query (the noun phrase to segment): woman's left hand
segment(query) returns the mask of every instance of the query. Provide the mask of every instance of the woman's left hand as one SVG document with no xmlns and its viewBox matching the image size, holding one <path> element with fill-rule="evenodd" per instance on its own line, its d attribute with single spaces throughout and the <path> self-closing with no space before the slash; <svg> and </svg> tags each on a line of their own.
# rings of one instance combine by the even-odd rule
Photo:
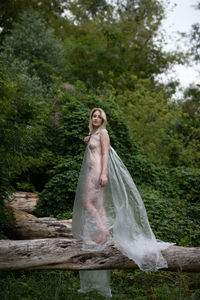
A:
<svg viewBox="0 0 200 300">
<path fill-rule="evenodd" d="M 86 136 L 84 139 L 85 144 L 87 145 L 89 143 L 90 137 L 91 136 Z"/>
<path fill-rule="evenodd" d="M 106 185 L 108 181 L 107 176 L 106 174 L 101 174 L 100 179 L 100 184 L 102 187 Z"/>
</svg>

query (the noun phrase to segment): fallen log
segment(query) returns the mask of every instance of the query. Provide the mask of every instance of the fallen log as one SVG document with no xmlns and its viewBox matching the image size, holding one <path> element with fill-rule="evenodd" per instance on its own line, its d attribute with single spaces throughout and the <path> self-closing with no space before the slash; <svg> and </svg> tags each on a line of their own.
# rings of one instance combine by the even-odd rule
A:
<svg viewBox="0 0 200 300">
<path fill-rule="evenodd" d="M 111 269 L 138 269 L 136 264 L 125 256 L 112 244 L 108 246 L 101 252 L 82 251 L 82 242 L 74 239 L 58 239 L 54 238 L 52 239 L 20 240 L 19 241 L 9 240 L 0 240 L 0 270 L 44 269 L 65 270 L 78 270 Z M 200 248 L 188 248 L 176 246 L 171 246 L 162 252 L 168 263 L 168 268 L 162 270 L 173 271 L 200 272 Z"/>
<path fill-rule="evenodd" d="M 35 210 L 37 203 L 39 199 L 39 196 L 35 193 L 21 191 L 17 191 L 13 193 L 10 198 L 10 201 L 6 201 L 6 205 L 19 210 L 28 212 L 32 212 Z"/>
<path fill-rule="evenodd" d="M 15 223 L 13 228 L 10 231 L 8 235 L 13 239 L 25 239 L 29 240 L 34 239 L 55 238 L 55 237 L 59 238 L 63 237 L 72 238 L 72 234 L 71 229 L 72 225 L 70 220 L 57 220 L 53 218 L 37 218 L 39 219 L 31 220 L 25 220 L 19 221 Z"/>
<path fill-rule="evenodd" d="M 26 239 L 53 238 L 58 237 L 62 238 L 63 237 L 72 238 L 72 219 L 66 220 L 58 220 L 55 218 L 48 218 L 50 217 L 42 218 L 38 218 L 26 212 L 16 209 L 12 207 L 7 208 L 13 211 L 15 217 L 15 221 L 13 225 L 9 230 L 7 234 L 10 239 Z"/>
<path fill-rule="evenodd" d="M 47 238 L 60 238 L 64 237 L 68 238 L 72 238 L 72 232 L 71 234 L 72 224 L 72 220 L 58 220 L 54 218 L 38 218 L 27 212 L 32 212 L 36 207 L 37 201 L 39 200 L 39 196 L 35 193 L 20 191 L 22 192 L 16 192 L 11 195 L 11 201 L 6 201 L 7 209 L 12 210 L 15 218 L 15 222 L 13 223 L 13 227 L 7 232 L 7 236 L 12 239 L 35 239 L 42 238 L 40 239 Z"/>
<path fill-rule="evenodd" d="M 27 212 L 23 211 L 17 209 L 7 205 L 7 207 L 6 207 L 8 211 L 12 211 L 15 219 L 15 222 L 18 222 L 28 220 L 35 220 L 39 219 L 35 216 Z"/>
</svg>

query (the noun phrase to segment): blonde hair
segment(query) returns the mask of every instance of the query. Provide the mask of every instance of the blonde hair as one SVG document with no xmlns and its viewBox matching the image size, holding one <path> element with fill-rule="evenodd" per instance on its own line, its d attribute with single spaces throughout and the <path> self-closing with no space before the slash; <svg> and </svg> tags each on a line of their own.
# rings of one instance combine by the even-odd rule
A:
<svg viewBox="0 0 200 300">
<path fill-rule="evenodd" d="M 98 134 L 101 130 L 106 128 L 106 126 L 107 120 L 106 115 L 103 109 L 99 108 L 93 108 L 91 111 L 90 115 L 89 124 L 89 134 L 93 134 L 94 130 L 94 127 L 92 123 L 92 117 L 95 111 L 99 111 L 101 115 L 102 121 L 103 121 L 101 125 L 97 130 L 96 132 L 95 130 L 95 134 Z"/>
</svg>

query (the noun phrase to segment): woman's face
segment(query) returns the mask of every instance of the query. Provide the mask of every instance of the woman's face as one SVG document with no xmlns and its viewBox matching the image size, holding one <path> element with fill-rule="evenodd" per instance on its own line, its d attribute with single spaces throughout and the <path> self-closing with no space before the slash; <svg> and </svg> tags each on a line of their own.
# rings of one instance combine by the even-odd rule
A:
<svg viewBox="0 0 200 300">
<path fill-rule="evenodd" d="M 97 128 L 102 125 L 103 121 L 103 119 L 102 119 L 100 111 L 95 111 L 92 116 L 92 122 L 93 126 Z"/>
</svg>

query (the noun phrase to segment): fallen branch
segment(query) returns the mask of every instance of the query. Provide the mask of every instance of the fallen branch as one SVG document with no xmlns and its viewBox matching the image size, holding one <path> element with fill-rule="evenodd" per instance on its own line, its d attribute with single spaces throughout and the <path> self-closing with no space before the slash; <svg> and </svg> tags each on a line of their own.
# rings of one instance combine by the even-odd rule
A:
<svg viewBox="0 0 200 300">
<path fill-rule="evenodd" d="M 138 269 L 136 264 L 121 253 L 114 245 L 110 245 L 101 252 L 92 252 L 81 250 L 82 242 L 74 239 L 58 239 L 55 238 L 51 239 L 21 240 L 18 241 L 8 240 L 0 240 L 0 270 L 11 270 L 34 269 L 49 269 L 82 270 L 109 269 Z M 172 246 L 162 252 L 168 263 L 168 268 L 163 270 L 172 271 L 178 271 L 178 270 L 190 272 L 200 272 L 200 248 L 188 248 L 176 246 Z"/>
<path fill-rule="evenodd" d="M 70 220 L 57 220 L 53 218 L 37 218 L 39 219 L 31 220 L 25 220 L 17 221 L 12 229 L 10 229 L 9 237 L 13 238 L 14 239 L 29 239 L 27 240 L 42 238 L 40 239 L 49 238 L 61 238 L 63 237 L 72 238 L 72 234 L 71 229 L 72 225 Z"/>
<path fill-rule="evenodd" d="M 7 206 L 23 211 L 30 212 L 34 211 L 35 208 L 39 199 L 39 196 L 35 193 L 21 191 L 17 191 L 11 195 L 10 199 L 11 200 L 6 202 Z"/>
<path fill-rule="evenodd" d="M 7 208 L 13 211 L 15 217 L 15 221 L 12 228 L 7 232 L 8 238 L 17 240 L 19 239 L 23 240 L 24 239 L 33 239 L 56 238 L 54 237 L 60 238 L 65 237 L 72 238 L 72 219 L 66 220 L 58 220 L 55 218 L 51 218 L 47 217 L 43 218 L 38 218 L 26 212 L 16 209 L 12 207 Z"/>
</svg>

